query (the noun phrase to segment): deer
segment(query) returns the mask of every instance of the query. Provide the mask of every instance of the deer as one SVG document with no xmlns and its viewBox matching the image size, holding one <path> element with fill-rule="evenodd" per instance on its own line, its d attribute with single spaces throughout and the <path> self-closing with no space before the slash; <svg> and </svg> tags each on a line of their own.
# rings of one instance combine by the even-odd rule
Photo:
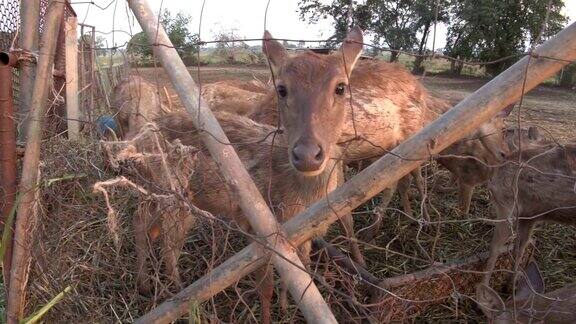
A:
<svg viewBox="0 0 576 324">
<path fill-rule="evenodd" d="M 271 135 L 276 131 L 276 127 L 260 124 L 246 117 L 226 112 L 214 112 L 215 115 L 251 176 L 264 197 L 270 197 L 270 205 L 280 224 L 287 221 L 317 200 L 325 197 L 326 193 L 335 189 L 341 177 L 341 162 L 336 158 L 340 153 L 337 147 L 331 149 L 321 170 L 312 175 L 308 166 L 301 171 L 289 161 L 287 151 L 290 141 L 282 134 L 277 134 L 273 140 Z M 188 199 L 196 206 L 215 215 L 222 215 L 235 222 L 240 230 L 250 232 L 250 226 L 243 214 L 234 195 L 220 178 L 217 165 L 203 145 L 200 134 L 195 128 L 190 117 L 183 113 L 171 113 L 157 120 L 159 127 L 165 138 L 171 141 L 178 139 L 185 145 L 197 147 L 201 149 L 194 177 L 190 179 Z M 271 321 L 270 309 L 273 292 L 273 275 L 271 266 L 267 266 L 257 271 L 256 277 L 260 282 L 257 287 L 260 295 L 262 311 L 262 322 L 267 323 Z M 308 242 L 299 248 L 301 258 L 304 264 L 309 264 L 311 246 Z M 280 296 L 280 302 L 284 310 L 287 306 L 287 292 L 283 289 Z M 182 232 L 174 232 L 163 236 L 186 235 Z M 157 224 L 163 229 L 168 229 L 172 226 Z M 174 238 L 175 242 L 182 242 L 182 238 Z M 143 231 L 140 235 L 147 235 Z M 308 158 L 302 155 L 301 159 Z M 320 231 L 325 232 L 327 228 Z"/>
<path fill-rule="evenodd" d="M 275 72 L 278 86 L 276 90 L 281 98 L 277 104 L 282 121 L 283 133 L 274 137 L 275 145 L 271 145 L 272 137 L 268 135 L 276 131 L 275 127 L 259 124 L 245 117 L 218 111 L 219 120 L 232 143 L 250 143 L 235 145 L 240 157 L 263 194 L 267 198 L 270 180 L 272 184 L 270 207 L 274 210 L 279 222 L 283 223 L 297 214 L 309 205 L 335 189 L 341 178 L 341 149 L 338 144 L 344 123 L 347 81 L 349 73 L 353 71 L 362 49 L 362 31 L 356 27 L 349 34 L 337 53 L 331 56 L 321 57 L 311 52 L 290 56 L 284 47 L 265 32 L 263 46 Z M 190 184 L 190 200 L 199 208 L 218 215 L 226 215 L 237 222 L 240 228 L 249 229 L 249 225 L 238 206 L 232 193 L 228 192 L 224 183 L 218 177 L 216 162 L 210 159 L 208 154 L 199 154 L 206 158 L 198 162 L 198 167 Z M 171 113 L 157 120 L 164 136 L 170 140 L 178 139 L 185 145 L 192 145 L 203 149 L 199 135 L 186 115 Z M 262 322 L 269 323 L 271 319 L 270 310 L 273 291 L 273 279 L 271 265 L 261 269 L 257 277 L 261 279 L 258 289 L 261 298 Z M 307 242 L 300 247 L 300 253 L 304 264 L 308 264 L 311 244 Z M 281 305 L 287 304 L 284 289 L 281 298 Z M 164 229 L 172 227 L 164 225 Z"/>
<path fill-rule="evenodd" d="M 154 120 L 170 110 L 162 104 L 158 90 L 154 85 L 141 77 L 136 75 L 130 75 L 119 82 L 113 91 L 113 106 L 116 111 L 116 116 L 120 131 L 118 138 L 129 139 L 134 137 L 139 131 L 143 125 Z"/>
<path fill-rule="evenodd" d="M 226 80 L 207 84 L 202 86 L 201 94 L 213 111 L 226 111 L 247 116 L 252 115 L 257 107 L 259 102 L 264 99 L 268 90 L 267 85 L 257 80 L 246 81 L 232 80 Z"/>
<path fill-rule="evenodd" d="M 551 222 L 569 225 L 576 225 L 576 218 L 574 214 L 576 207 L 576 194 L 574 188 L 576 181 L 576 144 L 559 145 L 555 143 L 530 144 L 524 149 L 514 152 L 507 156 L 504 164 L 495 169 L 494 175 L 488 182 L 488 189 L 490 193 L 492 205 L 496 215 L 496 223 L 490 246 L 490 251 L 482 284 L 488 285 L 497 260 L 505 244 L 513 235 L 512 228 L 517 228 L 516 237 L 514 243 L 514 258 L 519 262 L 522 258 L 535 224 Z"/>
<path fill-rule="evenodd" d="M 498 294 L 491 288 L 484 284 L 478 285 L 476 289 L 476 299 L 481 309 L 489 320 L 494 324 L 529 323 L 539 322 L 548 323 L 572 323 L 576 322 L 576 283 L 569 284 L 559 289 L 546 293 L 543 279 L 537 264 L 532 260 L 520 275 L 515 292 L 509 301 L 504 302 Z"/>
<path fill-rule="evenodd" d="M 254 155 L 270 154 L 268 149 L 258 148 L 250 154 L 238 153 L 257 183 L 263 181 L 260 174 L 271 167 L 275 170 L 272 181 L 277 184 L 272 192 L 271 206 L 285 206 L 279 210 L 278 221 L 282 223 L 291 218 L 306 206 L 335 188 L 341 180 L 336 171 L 343 160 L 358 160 L 381 155 L 384 149 L 393 147 L 422 128 L 427 122 L 431 112 L 430 95 L 416 78 L 399 65 L 376 61 L 358 61 L 362 48 L 363 35 L 359 27 L 353 27 L 339 49 L 334 54 L 322 55 L 307 51 L 291 54 L 266 31 L 264 35 L 263 48 L 275 77 L 276 105 L 282 132 L 277 138 L 284 148 L 268 157 L 267 169 L 260 166 L 264 163 L 252 160 Z M 197 179 L 205 181 L 203 192 L 191 198 L 201 208 L 216 214 L 241 215 L 218 179 L 210 170 L 216 171 L 215 162 L 197 163 L 210 169 L 196 173 L 208 175 Z M 269 310 L 273 287 L 269 268 L 258 276 L 263 279 L 259 289 L 262 303 L 262 314 L 264 323 L 270 320 Z M 236 134 L 227 133 L 232 142 L 240 142 L 235 136 L 264 126 L 246 118 L 241 120 L 245 127 L 237 125 L 228 129 Z M 191 140 L 184 138 L 194 128 L 188 122 L 186 127 L 176 132 L 167 132 L 167 136 L 177 136 L 185 145 Z M 307 263 L 310 246 L 309 242 L 301 247 L 302 262 Z M 177 118 L 178 122 L 172 124 L 165 120 L 163 129 L 176 129 L 183 119 Z M 357 138 L 375 138 L 379 139 L 377 143 L 369 143 Z M 344 146 L 344 141 L 358 141 L 357 145 Z M 265 172 L 265 184 L 270 178 L 270 174 Z M 362 127 L 351 126 L 361 120 Z M 243 216 L 235 217 L 240 224 Z M 374 120 L 373 116 L 387 116 Z M 214 190 L 210 181 L 216 181 Z M 237 122 L 242 117 L 235 116 Z"/>
</svg>

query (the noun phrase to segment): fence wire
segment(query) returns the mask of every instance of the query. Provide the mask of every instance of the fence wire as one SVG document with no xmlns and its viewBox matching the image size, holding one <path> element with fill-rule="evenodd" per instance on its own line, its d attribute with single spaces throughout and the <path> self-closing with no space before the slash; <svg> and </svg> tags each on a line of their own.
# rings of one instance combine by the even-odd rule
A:
<svg viewBox="0 0 576 324">
<path fill-rule="evenodd" d="M 373 198 L 354 211 L 356 243 L 360 245 L 367 262 L 367 270 L 379 278 L 393 278 L 397 280 L 421 270 L 436 267 L 436 276 L 414 279 L 412 284 L 375 287 L 363 277 L 361 272 L 342 266 L 322 250 L 314 255 L 308 271 L 316 281 L 338 318 L 345 322 L 382 321 L 395 319 L 456 320 L 477 321 L 483 317 L 476 303 L 473 281 L 479 281 L 483 271 L 482 264 L 465 263 L 488 248 L 493 220 L 488 207 L 491 203 L 488 191 L 483 187 L 477 190 L 472 203 L 473 216 L 460 214 L 454 190 L 445 192 L 444 188 L 453 185 L 450 174 L 434 161 L 439 158 L 470 159 L 491 169 L 502 168 L 505 164 L 488 162 L 465 152 L 448 153 L 429 157 L 423 167 L 424 191 L 408 190 L 413 197 L 410 201 L 412 213 L 407 212 L 398 197 L 386 205 L 384 196 Z M 89 189 L 96 182 L 114 177 L 116 173 L 108 168 L 93 132 L 88 143 L 70 143 L 55 135 L 48 140 L 43 152 L 44 160 L 43 172 L 46 183 L 43 191 L 41 233 L 31 279 L 29 310 L 34 309 L 69 285 L 74 284 L 74 297 L 64 301 L 55 307 L 48 319 L 72 321 L 89 317 L 97 321 L 134 321 L 178 290 L 165 277 L 159 254 L 151 253 L 153 291 L 148 295 L 138 294 L 136 285 L 134 233 L 129 217 L 151 197 L 120 187 L 110 189 L 110 206 L 103 205 L 101 197 L 92 195 Z M 81 34 L 80 50 L 84 68 L 80 68 L 82 104 L 90 114 L 83 120 L 93 129 L 97 116 L 118 113 L 110 94 L 127 73 L 113 64 L 117 59 L 132 65 L 131 73 L 153 84 L 163 105 L 173 112 L 184 110 L 170 82 L 155 60 L 143 63 L 140 58 L 129 55 L 119 46 L 96 46 L 91 30 L 88 43 Z M 226 260 L 248 243 L 262 239 L 215 213 L 199 215 L 196 224 L 187 238 L 183 254 L 178 263 L 184 284 L 190 284 Z M 207 319 L 234 322 L 258 322 L 257 292 L 253 287 L 261 278 L 239 280 L 235 285 L 200 305 L 190 305 L 190 316 L 196 313 Z M 567 250 L 576 247 L 574 231 L 558 226 L 546 226 L 542 233 L 536 254 L 552 288 L 558 288 L 576 276 L 573 255 L 566 256 L 556 242 L 565 242 Z M 205 45 L 225 43 L 217 40 L 204 40 L 200 34 L 197 64 L 189 71 L 201 87 L 234 77 L 256 85 L 255 98 L 274 101 L 276 81 L 275 72 L 268 68 L 204 67 L 200 65 L 201 53 L 206 53 Z M 268 120 L 272 126 L 262 137 L 231 143 L 237 150 L 259 150 L 273 155 L 287 150 L 282 145 L 278 113 Z M 472 62 L 433 53 L 424 55 L 363 44 L 379 52 L 396 52 L 410 57 L 461 63 L 468 66 L 484 66 L 522 57 L 565 61 L 561 59 L 535 56 L 532 51 L 488 62 Z M 260 183 L 274 213 L 279 217 L 283 211 L 299 206 L 282 205 L 274 195 L 278 185 L 273 163 L 268 163 L 268 176 Z M 131 180 L 158 194 L 172 195 L 191 209 L 195 208 L 181 192 L 169 190 L 152 180 L 149 174 L 136 173 Z M 374 145 L 381 151 L 375 157 L 388 153 L 394 147 L 384 147 L 357 134 L 362 132 L 353 116 L 352 137 L 343 145 L 344 152 L 357 145 Z M 553 121 L 535 124 L 552 143 L 565 143 L 570 135 Z M 508 124 L 521 130 L 526 124 L 538 122 L 538 118 L 530 115 L 544 111 L 527 106 L 522 96 L 515 123 Z M 120 215 L 119 235 L 126 241 L 121 248 L 115 247 L 105 223 L 110 208 Z M 349 251 L 350 236 L 334 226 L 324 239 L 341 251 Z M 421 75 L 426 86 L 444 83 L 443 91 L 434 88 L 436 94 L 448 93 L 447 88 L 460 85 L 428 74 Z M 303 320 L 295 305 L 290 305 L 288 313 L 281 315 L 275 303 L 275 320 L 290 322 Z M 85 17 L 118 5 L 116 0 L 102 5 L 87 1 L 88 7 Z M 368 241 L 364 235 L 374 227 L 374 219 L 384 219 L 384 226 Z M 350 81 L 349 108 L 352 117 L 359 108 L 354 103 L 355 84 Z M 498 275 L 503 278 L 516 261 L 500 261 Z M 131 30 L 116 30 L 113 26 L 111 31 L 93 31 L 105 35 L 120 33 L 135 36 Z M 227 39 L 226 44 L 260 42 L 264 39 Z M 323 44 L 329 40 L 277 39 L 283 41 Z M 130 13 L 114 9 L 118 19 L 135 20 Z M 205 187 L 224 183 L 222 178 L 203 179 Z M 464 266 L 452 268 L 439 265 L 451 260 L 460 260 Z M 482 82 L 461 82 L 468 94 Z M 152 41 L 152 45 L 132 42 L 135 47 L 166 46 Z M 354 164 L 346 167 L 348 177 L 358 172 Z M 482 138 L 471 136 L 458 143 L 478 142 Z M 380 297 L 374 300 L 369 297 L 374 288 L 380 290 Z M 426 281 L 442 281 L 442 286 L 429 286 Z M 1 5 L 2 15 L 12 11 Z M 256 63 L 269 63 L 262 55 Z M 199 34 L 203 30 L 201 17 L 198 29 Z M 525 161 L 518 157 L 518 165 L 524 165 Z M 458 94 L 454 99 L 461 99 L 466 94 Z M 174 222 L 171 226 L 180 227 L 182 223 Z M 545 93 L 554 97 L 554 90 Z M 535 170 L 544 174 L 550 170 Z"/>
</svg>

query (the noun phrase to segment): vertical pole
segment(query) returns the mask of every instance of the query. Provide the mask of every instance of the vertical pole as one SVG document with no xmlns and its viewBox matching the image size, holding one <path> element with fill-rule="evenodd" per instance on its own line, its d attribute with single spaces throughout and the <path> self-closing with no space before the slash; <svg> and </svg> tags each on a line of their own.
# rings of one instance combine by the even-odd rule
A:
<svg viewBox="0 0 576 324">
<path fill-rule="evenodd" d="M 295 249 L 286 239 L 275 217 L 245 168 L 233 147 L 221 143 L 230 143 L 218 122 L 205 102 L 200 96 L 199 90 L 178 54 L 164 29 L 158 22 L 157 16 L 153 12 L 146 0 L 128 0 L 129 7 L 133 12 L 142 28 L 146 33 L 151 43 L 162 45 L 155 47 L 155 53 L 160 60 L 180 98 L 197 128 L 204 130 L 202 139 L 213 158 L 216 162 L 230 189 L 236 196 L 243 213 L 256 233 L 262 237 L 269 248 L 273 251 L 271 259 L 304 316 L 309 323 L 336 323 L 336 319 L 309 274 L 303 271 L 304 267 Z"/>
<path fill-rule="evenodd" d="M 72 140 L 77 140 L 80 135 L 80 118 L 78 94 L 79 89 L 78 56 L 77 25 L 77 18 L 72 16 L 66 18 L 65 23 L 65 39 L 66 85 L 66 102 L 67 120 L 68 138 Z"/>
<path fill-rule="evenodd" d="M 16 132 L 14 120 L 13 89 L 12 90 L 13 67 L 17 62 L 16 57 L 7 53 L 0 53 L 0 80 L 4 81 L 0 84 L 0 214 L 2 225 L 1 233 L 9 233 L 10 237 L 6 243 L 3 264 L 3 277 L 5 292 L 9 292 L 9 283 L 13 243 L 11 237 L 12 237 L 13 227 L 7 229 L 9 217 L 13 209 L 15 201 L 17 188 L 16 140 Z"/>
<path fill-rule="evenodd" d="M 20 7 L 21 22 L 20 23 L 21 29 L 19 43 L 19 47 L 28 52 L 37 53 L 39 45 L 39 30 L 40 0 L 21 0 Z M 18 140 L 24 143 L 29 121 L 28 115 L 31 108 L 32 94 L 32 90 L 36 73 L 36 63 L 23 60 L 20 65 L 20 102 L 17 120 L 20 125 L 18 132 Z"/>
<path fill-rule="evenodd" d="M 12 259 L 12 267 L 9 286 L 9 298 L 7 302 L 7 310 L 8 324 L 17 323 L 23 316 L 25 301 L 25 293 L 28 277 L 31 258 L 31 248 L 35 239 L 34 226 L 36 222 L 37 214 L 35 208 L 38 188 L 40 149 L 43 130 L 43 123 L 47 108 L 48 87 L 52 78 L 52 71 L 57 40 L 64 9 L 64 1 L 52 1 L 48 6 L 42 40 L 42 47 L 38 59 L 37 72 L 32 93 L 30 116 L 30 122 L 27 130 L 25 154 L 22 167 L 22 173 L 19 190 L 21 197 L 17 210 L 17 217 L 15 221 L 14 244 Z"/>
<path fill-rule="evenodd" d="M 90 81 L 92 85 L 90 93 L 90 101 L 89 108 L 91 112 L 89 122 L 95 122 L 95 113 L 96 115 L 95 106 L 95 95 L 98 88 L 95 77 L 95 69 L 96 63 L 95 58 L 96 60 L 95 53 L 95 27 L 91 27 L 90 50 L 90 63 L 91 61 L 89 72 L 90 70 Z"/>
<path fill-rule="evenodd" d="M 80 24 L 80 37 L 78 41 L 79 51 L 79 67 L 78 71 L 79 85 L 79 89 L 83 90 L 81 94 L 79 94 L 79 103 L 82 108 L 82 118 L 84 121 L 88 121 L 88 110 L 86 107 L 86 93 L 87 89 L 85 89 L 86 85 L 85 74 L 84 49 L 84 25 Z"/>
</svg>

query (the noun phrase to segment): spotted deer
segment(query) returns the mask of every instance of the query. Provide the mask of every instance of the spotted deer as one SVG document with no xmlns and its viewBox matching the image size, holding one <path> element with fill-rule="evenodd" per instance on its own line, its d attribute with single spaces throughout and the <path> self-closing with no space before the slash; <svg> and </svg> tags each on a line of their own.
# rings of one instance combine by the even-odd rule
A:
<svg viewBox="0 0 576 324">
<path fill-rule="evenodd" d="M 514 152 L 506 158 L 506 162 L 495 170 L 494 175 L 488 183 L 492 203 L 498 222 L 495 227 L 490 247 L 490 254 L 486 267 L 486 273 L 483 280 L 484 285 L 488 285 L 498 257 L 507 241 L 513 237 L 513 230 L 517 229 L 514 245 L 514 253 L 516 260 L 521 260 L 533 228 L 537 223 L 552 222 L 570 225 L 576 225 L 576 218 L 574 214 L 576 207 L 576 193 L 574 189 L 576 184 L 576 144 L 569 144 L 562 146 L 555 144 L 528 145 L 526 149 Z"/>
<path fill-rule="evenodd" d="M 545 323 L 572 323 L 576 322 L 576 283 L 570 284 L 551 292 L 545 293 L 545 288 L 543 279 L 536 263 L 532 261 L 527 266 L 524 272 L 519 275 L 519 280 L 516 286 L 516 290 L 512 297 L 505 303 L 498 294 L 488 286 L 484 284 L 480 284 L 477 288 L 476 293 L 477 302 L 484 313 L 491 322 L 497 324 L 528 323 L 540 322 Z"/>
</svg>

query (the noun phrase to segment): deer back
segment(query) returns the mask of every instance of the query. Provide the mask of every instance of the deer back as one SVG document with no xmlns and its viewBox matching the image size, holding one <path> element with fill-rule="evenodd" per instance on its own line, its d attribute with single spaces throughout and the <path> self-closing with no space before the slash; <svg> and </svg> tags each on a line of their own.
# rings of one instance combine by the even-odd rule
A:
<svg viewBox="0 0 576 324">
<path fill-rule="evenodd" d="M 143 125 L 148 122 L 151 122 L 162 114 L 162 106 L 159 94 L 156 87 L 149 82 L 138 76 L 131 75 L 120 82 L 115 88 L 113 94 L 113 105 L 117 112 L 117 117 L 124 138 L 130 138 L 137 134 Z"/>
<path fill-rule="evenodd" d="M 576 195 L 574 188 L 576 181 L 576 144 L 570 144 L 563 146 L 553 144 L 529 147 L 525 150 L 511 154 L 504 165 L 496 170 L 495 175 L 487 185 L 495 202 L 501 205 L 510 207 L 516 205 L 520 217 L 529 218 L 525 221 L 549 221 L 570 224 L 576 224 L 576 217 L 573 216 L 576 209 Z M 518 163 L 519 159 L 525 164 L 521 167 Z M 517 199 L 514 195 L 517 190 Z"/>
</svg>

